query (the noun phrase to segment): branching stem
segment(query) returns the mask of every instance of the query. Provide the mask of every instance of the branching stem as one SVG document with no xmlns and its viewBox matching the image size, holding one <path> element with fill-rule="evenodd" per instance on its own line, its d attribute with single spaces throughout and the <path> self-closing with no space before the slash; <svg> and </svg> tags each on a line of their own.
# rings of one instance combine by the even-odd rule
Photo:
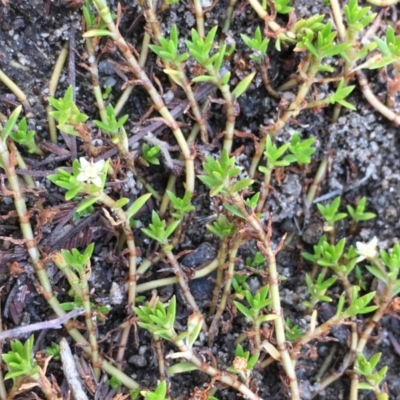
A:
<svg viewBox="0 0 400 400">
<path fill-rule="evenodd" d="M 193 156 L 188 146 L 185 138 L 177 122 L 173 117 L 165 105 L 160 95 L 146 74 L 133 55 L 128 44 L 122 36 L 114 22 L 107 4 L 106 0 L 93 0 L 93 1 L 97 8 L 101 17 L 106 24 L 110 32 L 115 43 L 124 56 L 136 78 L 139 80 L 148 93 L 152 100 L 156 109 L 165 120 L 167 124 L 171 129 L 185 158 L 186 172 L 186 190 L 192 193 L 194 190 L 194 182 L 195 178 L 194 169 Z"/>
<path fill-rule="evenodd" d="M 220 300 L 218 306 L 217 311 L 210 326 L 209 332 L 208 343 L 209 347 L 211 347 L 214 341 L 215 337 L 218 332 L 218 328 L 217 326 L 222 315 L 225 310 L 226 305 L 231 292 L 231 285 L 233 277 L 236 258 L 237 253 L 242 241 L 238 235 L 235 235 L 230 242 L 228 267 L 225 274 L 224 279 L 225 284 L 223 292 Z M 219 289 L 219 286 L 215 287 Z"/>
</svg>

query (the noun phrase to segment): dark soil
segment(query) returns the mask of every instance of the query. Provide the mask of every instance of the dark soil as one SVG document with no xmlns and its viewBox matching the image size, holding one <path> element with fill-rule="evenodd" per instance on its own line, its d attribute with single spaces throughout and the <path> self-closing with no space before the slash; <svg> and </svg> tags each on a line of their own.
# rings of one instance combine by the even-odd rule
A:
<svg viewBox="0 0 400 400">
<path fill-rule="evenodd" d="M 358 108 L 355 112 L 344 111 L 338 123 L 331 123 L 331 107 L 318 112 L 304 111 L 279 134 L 278 141 L 286 141 L 294 129 L 306 137 L 313 137 L 317 148 L 312 165 L 303 170 L 292 168 L 274 180 L 274 189 L 266 206 L 265 221 L 272 212 L 274 234 L 273 239 L 277 244 L 284 233 L 293 233 L 292 242 L 278 255 L 279 273 L 287 278 L 280 287 L 285 315 L 304 328 L 309 322 L 302 303 L 306 298 L 305 273 L 311 269 L 300 255 L 304 249 L 310 251 L 322 232 L 322 223 L 314 206 L 307 210 L 304 205 L 304 196 L 321 159 L 330 152 L 330 169 L 318 194 L 329 199 L 342 195 L 342 206 L 356 203 L 362 195 L 368 198 L 368 210 L 377 214 L 377 218 L 361 225 L 356 236 L 349 238 L 351 243 L 379 237 L 379 247 L 389 249 L 400 237 L 400 177 L 398 129 L 372 109 L 357 88 L 348 100 Z M 38 142 L 44 144 L 49 142 L 46 112 L 49 79 L 60 50 L 71 36 L 75 36 L 70 68 L 64 68 L 56 96 L 61 96 L 73 79 L 78 107 L 92 119 L 98 119 L 88 71 L 84 67 L 87 58 L 82 37 L 80 11 L 76 8 L 66 8 L 63 0 L 12 0 L 8 6 L 0 5 L 0 68 L 26 93 L 31 109 L 27 111 L 30 128 L 37 132 Z M 66 202 L 61 192 L 44 177 L 59 167 L 70 166 L 73 158 L 85 155 L 78 140 L 77 152 L 60 138 L 58 146 L 45 146 L 46 154 L 43 158 L 23 154 L 32 171 L 38 190 L 25 192 L 40 248 L 44 256 L 62 248 L 82 248 L 94 241 L 95 247 L 90 284 L 93 289 L 93 303 L 113 305 L 106 321 L 99 329 L 100 337 L 118 327 L 126 315 L 123 301 L 116 300 L 125 283 L 125 259 L 118 246 L 121 231 L 109 223 L 99 206 L 91 216 L 72 221 L 75 203 Z M 11 197 L 0 190 L 0 279 L 3 329 L 46 320 L 54 316 L 41 295 L 25 249 L 2 237 L 22 238 Z M 301 354 L 297 371 L 304 399 L 310 399 L 316 375 L 334 345 L 336 351 L 327 373 L 336 371 L 347 353 L 351 328 L 344 326 L 332 332 L 328 341 L 314 343 L 315 352 Z M 395 345 L 400 339 L 399 322 L 388 314 L 374 333 L 365 352 L 368 357 L 374 352 L 382 352 L 381 364 L 389 367 L 386 381 L 391 400 L 400 397 L 400 355 Z M 256 81 L 239 100 L 241 112 L 236 125 L 238 131 L 257 133 L 260 125 L 267 125 L 277 116 L 278 102 L 268 96 L 260 81 Z M 126 353 L 125 372 L 146 388 L 154 388 L 159 378 L 157 362 L 149 334 L 140 329 Z M 196 249 L 206 241 L 215 249 L 219 244 L 204 228 L 216 213 L 205 189 L 199 184 L 194 202 L 196 213 L 185 225 L 183 238 L 175 253 Z M 221 370 L 232 364 L 235 338 L 249 327 L 242 317 L 225 312 L 224 327 L 211 350 L 203 341 L 199 341 L 198 352 L 211 352 Z M 284 372 L 279 366 L 274 365 L 263 371 L 256 371 L 254 377 L 261 399 L 286 399 Z M 105 51 L 100 60 L 101 85 L 112 86 L 111 102 L 117 102 L 126 72 L 116 69 L 110 60 L 123 64 L 119 54 Z M 137 6 L 124 1 L 120 31 L 134 46 L 139 45 L 145 23 Z M 271 55 L 271 76 L 275 76 L 274 86 L 281 84 L 297 71 L 299 56 L 290 49 Z M 230 33 L 238 48 L 238 55 L 246 55 L 239 34 L 253 32 L 259 21 L 249 7 L 239 4 Z M 194 21 L 188 2 L 182 1 L 160 16 L 164 30 L 176 22 L 182 37 L 187 37 Z M 210 380 L 204 373 L 196 372 L 170 377 L 172 399 L 188 399 L 195 388 Z M 138 85 L 121 115 L 128 113 L 127 131 L 132 131 L 152 104 L 143 89 Z M 135 198 L 145 192 L 122 167 L 117 183 L 110 186 L 110 196 Z M 343 377 L 315 398 L 326 400 L 347 399 L 349 395 L 349 380 L 346 372 Z M 295 0 L 297 18 L 303 18 L 317 13 L 330 14 L 319 1 Z M 163 189 L 170 172 L 164 165 L 140 171 L 158 189 Z M 208 113 L 208 122 L 215 137 L 224 129 L 223 105 L 214 103 Z M 48 263 L 48 270 L 60 301 L 69 299 L 67 282 L 52 264 Z M 235 150 L 243 146 L 238 161 L 247 168 L 254 150 L 253 141 L 239 136 L 235 141 Z M 36 340 L 36 350 L 42 350 L 67 334 L 62 330 L 52 330 L 41 333 Z M 0 111 L 7 116 L 19 102 L 0 82 Z M 222 0 L 206 15 L 206 29 L 222 23 L 227 2 Z M 152 54 L 145 70 L 161 79 L 165 94 L 170 86 Z M 159 250 L 137 230 L 136 243 L 144 257 Z M 159 264 L 139 282 L 170 275 L 167 264 Z M 373 91 L 383 98 L 385 91 L 383 79 L 375 73 L 370 75 Z M 241 249 L 237 269 L 243 271 L 243 260 L 257 250 L 253 241 Z M 101 345 L 103 354 L 114 355 L 117 339 L 115 333 Z M 206 300 L 210 298 L 210 278 L 193 287 Z M 240 398 L 233 390 L 222 388 L 215 394 L 219 400 Z M 148 224 L 150 212 L 158 206 L 151 202 L 138 217 L 142 224 Z M 60 364 L 53 360 L 49 366 L 61 385 L 63 379 Z M 178 324 L 184 326 L 189 310 L 180 302 Z M 219 151 L 199 144 L 198 174 L 202 155 Z M 104 383 L 93 398 L 111 398 Z M 163 288 L 158 292 L 166 300 L 177 288 Z M 159 133 L 159 138 L 174 145 L 166 128 Z M 49 214 L 47 222 L 40 220 L 40 204 Z M 321 94 L 332 90 L 327 84 L 317 87 Z M 178 104 L 183 97 L 178 91 L 171 106 Z M 373 396 L 361 391 L 358 399 L 372 399 Z M 234 80 L 242 79 L 243 73 L 238 68 Z M 105 150 L 112 147 L 112 143 L 102 139 Z M 186 265 L 191 267 L 204 263 L 205 259 Z M 260 284 L 257 278 L 252 277 L 256 290 Z M 166 354 L 174 349 L 165 345 Z M 345 235 L 345 225 L 339 235 Z M 176 159 L 180 153 L 172 151 Z"/>
</svg>

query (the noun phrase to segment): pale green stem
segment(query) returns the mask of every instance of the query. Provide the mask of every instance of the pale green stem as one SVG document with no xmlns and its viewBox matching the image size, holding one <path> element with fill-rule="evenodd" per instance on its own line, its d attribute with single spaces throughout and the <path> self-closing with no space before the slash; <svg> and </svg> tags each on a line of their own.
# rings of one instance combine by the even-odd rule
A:
<svg viewBox="0 0 400 400">
<path fill-rule="evenodd" d="M 134 236 L 128 220 L 126 217 L 125 213 L 121 208 L 117 209 L 114 209 L 116 203 L 113 199 L 103 192 L 101 192 L 100 196 L 92 195 L 90 196 L 97 197 L 97 202 L 98 202 L 103 204 L 114 211 L 118 218 L 121 223 L 122 228 L 126 237 L 126 241 L 129 253 L 129 259 L 128 257 L 129 265 L 128 290 L 128 307 L 134 306 L 136 289 L 136 249 L 134 240 Z"/>
<path fill-rule="evenodd" d="M 14 142 L 10 141 L 9 145 L 11 152 L 15 154 L 17 158 L 17 163 L 19 167 L 19 168 L 28 170 L 30 169 L 26 163 L 18 150 L 15 145 Z M 32 189 L 36 189 L 36 187 L 35 182 L 32 177 L 27 175 L 23 175 L 23 178 L 27 187 Z"/>
<path fill-rule="evenodd" d="M 86 43 L 86 47 L 88 54 L 88 58 L 90 69 L 93 91 L 95 97 L 99 112 L 101 121 L 107 125 L 108 123 L 107 111 L 106 110 L 102 92 L 100 87 L 99 80 L 99 74 L 97 61 L 95 51 L 92 42 L 93 38 L 86 38 L 85 43 Z"/>
<path fill-rule="evenodd" d="M 334 327 L 343 323 L 344 319 L 343 315 L 335 315 L 331 318 L 311 331 L 306 332 L 295 344 L 293 348 L 293 352 L 300 352 L 303 346 L 312 340 L 317 338 L 323 334 L 330 331 Z"/>
<path fill-rule="evenodd" d="M 232 246 L 229 250 L 229 257 L 228 268 L 225 274 L 224 279 L 225 284 L 223 292 L 220 301 L 218 305 L 217 311 L 210 326 L 208 339 L 208 343 L 209 347 L 212 347 L 215 337 L 218 332 L 218 324 L 222 315 L 225 310 L 226 305 L 231 291 L 231 285 L 234 274 L 234 269 L 236 258 L 237 252 L 242 242 L 239 237 L 235 237 L 229 242 Z"/>
<path fill-rule="evenodd" d="M 167 183 L 160 205 L 159 210 L 159 215 L 160 217 L 164 216 L 168 209 L 169 203 L 170 205 L 170 200 L 168 196 L 167 191 L 171 191 L 173 194 L 175 191 L 175 185 L 177 181 L 178 177 L 174 174 L 170 174 Z"/>
<path fill-rule="evenodd" d="M 367 2 L 373 5 L 380 7 L 389 7 L 398 3 L 400 1 L 398 0 L 367 0 Z"/>
<path fill-rule="evenodd" d="M 270 220 L 268 230 L 269 234 L 266 233 L 259 219 L 253 214 L 248 214 L 246 205 L 242 197 L 238 193 L 230 195 L 234 205 L 238 206 L 244 216 L 248 224 L 254 229 L 257 240 L 257 244 L 259 249 L 266 258 L 268 262 L 269 280 L 269 292 L 271 299 L 271 305 L 272 313 L 277 316 L 274 322 L 277 347 L 281 357 L 281 361 L 288 378 L 291 391 L 291 400 L 300 400 L 300 395 L 299 388 L 294 366 L 294 362 L 291 358 L 286 341 L 285 332 L 285 324 L 283 312 L 281 304 L 279 289 L 279 283 L 280 279 L 278 274 L 275 253 L 271 247 L 269 235 L 272 229 Z"/>
<path fill-rule="evenodd" d="M 328 386 L 337 380 L 342 376 L 349 366 L 354 360 L 356 355 L 356 348 L 358 341 L 358 334 L 357 329 L 356 318 L 352 316 L 351 328 L 352 330 L 350 347 L 349 351 L 344 360 L 339 370 L 333 373 L 327 378 L 318 384 L 316 393 L 314 391 L 314 395 L 321 392 Z M 345 289 L 351 303 L 353 293 L 351 289 L 351 285 L 348 281 L 347 277 L 342 274 L 336 273 Z M 327 268 L 326 268 L 321 272 L 326 272 Z M 324 291 L 322 294 L 326 293 Z"/>
<path fill-rule="evenodd" d="M 202 112 L 199 107 L 198 103 L 193 92 L 190 82 L 185 73 L 183 65 L 179 65 L 179 79 L 182 83 L 182 87 L 185 93 L 188 100 L 189 104 L 197 123 L 199 126 L 203 142 L 208 142 L 208 131 L 205 119 Z M 189 146 L 194 142 L 194 139 L 189 141 L 190 136 L 187 141 Z M 198 136 L 196 132 L 195 137 Z"/>
<path fill-rule="evenodd" d="M 123 91 L 119 99 L 118 100 L 116 105 L 114 109 L 115 114 L 117 117 L 120 113 L 122 109 L 128 100 L 135 87 L 134 85 L 130 85 Z"/>
<path fill-rule="evenodd" d="M 4 141 L 0 139 L 0 157 L 1 163 L 4 169 L 10 186 L 13 193 L 14 203 L 20 222 L 21 229 L 29 256 L 38 278 L 41 286 L 41 293 L 56 314 L 60 317 L 66 314 L 52 291 L 52 287 L 39 252 L 37 248 L 29 218 L 24 198 L 21 191 L 14 167 L 10 162 L 10 155 Z M 130 389 L 135 389 L 139 387 L 137 383 L 105 360 L 99 359 L 100 366 L 109 374 L 116 377 L 123 385 Z M 83 350 L 89 354 L 91 353 L 90 347 L 88 343 L 81 333 L 76 329 L 71 327 L 69 321 L 65 326 L 72 338 L 78 343 L 83 344 Z"/>
<path fill-rule="evenodd" d="M 163 349 L 163 339 L 160 339 L 160 337 L 154 334 L 152 334 L 153 338 L 153 344 L 157 358 L 158 364 L 158 368 L 160 376 L 160 381 L 165 381 L 167 378 L 165 360 L 165 355 Z"/>
<path fill-rule="evenodd" d="M 0 81 L 13 92 L 18 99 L 22 104 L 27 114 L 27 118 L 29 118 L 33 116 L 31 113 L 31 107 L 27 98 L 26 94 L 22 91 L 17 84 L 12 81 L 4 72 L 1 68 L 0 70 Z"/>
<path fill-rule="evenodd" d="M 263 57 L 262 61 L 261 59 L 261 64 L 257 64 L 257 65 L 261 72 L 261 75 L 264 86 L 268 93 L 268 94 L 277 99 L 281 98 L 280 97 L 280 94 L 276 90 L 272 88 L 270 80 L 268 75 L 269 65 L 270 67 L 269 58 L 267 57 Z"/>
<path fill-rule="evenodd" d="M 213 315 L 215 313 L 220 293 L 222 287 L 223 281 L 224 270 L 226 266 L 225 261 L 228 251 L 228 246 L 229 238 L 224 238 L 221 243 L 219 251 L 217 257 L 217 261 L 218 265 L 217 272 L 213 294 L 212 300 L 211 302 L 209 315 Z"/>
<path fill-rule="evenodd" d="M 148 57 L 149 51 L 149 46 L 151 39 L 151 38 L 148 32 L 145 31 L 143 37 L 143 39 L 140 54 L 138 61 L 139 65 L 142 67 L 144 67 L 146 63 Z"/>
<path fill-rule="evenodd" d="M 4 169 L 11 189 L 14 200 L 14 204 L 20 221 L 21 230 L 24 238 L 26 247 L 34 267 L 37 273 L 45 292 L 52 293 L 52 288 L 38 250 L 32 228 L 29 219 L 29 214 L 27 211 L 25 200 L 21 191 L 17 175 L 16 174 L 14 165 L 10 161 L 10 154 L 4 141 L 0 138 L 0 163 Z"/>
<path fill-rule="evenodd" d="M 85 311 L 85 321 L 88 333 L 88 337 L 91 349 L 91 359 L 94 373 L 98 380 L 100 377 L 100 370 L 98 366 L 99 355 L 96 331 L 97 328 L 94 322 L 97 316 L 93 315 L 90 303 L 90 298 L 89 287 L 87 282 L 87 278 L 84 271 L 80 270 L 79 272 L 81 285 L 82 295 L 82 305 Z"/>
<path fill-rule="evenodd" d="M 162 256 L 158 255 L 154 255 L 151 257 L 145 258 L 142 262 L 140 266 L 137 271 L 137 275 L 138 279 L 154 264 L 160 261 Z M 174 233 L 172 239 L 170 240 L 170 244 L 173 248 L 179 243 L 180 239 L 180 231 L 178 228 Z"/>
<path fill-rule="evenodd" d="M 148 28 L 151 32 L 157 43 L 158 39 L 158 38 L 162 36 L 160 24 L 155 13 L 154 5 L 152 0 L 149 0 L 145 1 L 139 1 L 142 7 L 145 14 L 146 21 L 149 28 Z"/>
<path fill-rule="evenodd" d="M 55 97 L 57 86 L 61 75 L 62 69 L 64 65 L 68 55 L 68 42 L 66 42 L 63 47 L 56 62 L 49 84 L 49 97 Z M 57 131 L 55 119 L 49 114 L 53 111 L 53 107 L 49 104 L 46 108 L 46 112 L 48 121 L 50 138 L 51 142 L 55 144 L 57 143 Z"/>
<path fill-rule="evenodd" d="M 91 358 L 93 370 L 97 379 L 100 377 L 99 360 L 99 353 L 96 332 L 96 327 L 93 321 L 93 318 L 97 318 L 93 315 L 90 303 L 90 296 L 88 283 L 87 281 L 89 277 L 85 274 L 85 266 L 83 266 L 78 271 L 79 277 L 72 271 L 72 267 L 68 265 L 68 264 L 60 252 L 54 260 L 58 268 L 64 273 L 67 278 L 69 283 L 76 293 L 81 299 L 85 314 L 85 321 L 87 329 L 91 352 Z"/>
<path fill-rule="evenodd" d="M 198 33 L 200 37 L 204 38 L 205 36 L 204 23 L 204 13 L 202 5 L 201 0 L 193 0 L 194 9 L 195 13 L 196 21 L 197 33 Z"/>
<path fill-rule="evenodd" d="M 260 190 L 260 196 L 259 200 L 257 204 L 256 211 L 257 213 L 261 213 L 264 209 L 265 204 L 268 197 L 270 185 L 272 171 L 272 167 L 268 166 L 268 161 L 267 163 L 267 169 L 265 173 L 264 171 L 264 180 L 262 184 L 262 186 Z"/>
<path fill-rule="evenodd" d="M 209 75 L 215 77 L 217 80 L 217 87 L 221 92 L 222 96 L 225 101 L 226 113 L 226 121 L 224 135 L 223 150 L 227 151 L 228 155 L 231 152 L 233 144 L 234 133 L 235 127 L 236 114 L 235 107 L 235 101 L 230 90 L 229 84 L 221 85 L 221 78 L 220 71 L 216 71 L 213 66 L 210 64 L 205 66 Z"/>
<path fill-rule="evenodd" d="M 299 75 L 294 75 L 296 76 L 293 76 L 287 81 L 281 85 L 276 89 L 279 92 L 283 92 L 300 85 L 303 81 L 303 77 Z M 303 65 L 303 69 L 304 71 L 308 70 L 311 60 L 307 59 Z"/>
<path fill-rule="evenodd" d="M 185 68 L 183 64 L 176 63 L 163 60 L 164 64 L 168 69 L 172 69 L 178 72 L 177 79 L 180 83 L 180 85 L 183 89 L 185 93 L 195 118 L 200 127 L 202 137 L 203 141 L 207 141 L 208 133 L 207 127 L 203 116 L 201 112 L 198 104 L 192 89 L 190 80 L 186 77 Z M 152 28 L 153 36 L 154 41 L 158 44 L 160 40 L 163 36 L 161 30 L 160 31 L 158 20 L 157 23 L 157 29 Z M 153 9 L 146 7 L 145 9 L 147 21 L 157 20 Z M 195 9 L 196 7 L 197 9 L 196 2 L 199 2 L 199 5 L 202 10 L 201 1 L 199 0 L 194 0 Z M 199 35 L 204 37 L 204 26 L 202 35 L 198 30 Z M 187 140 L 188 146 L 190 146 L 189 140 Z"/>
<path fill-rule="evenodd" d="M 395 72 L 395 76 L 394 79 L 390 79 L 389 77 L 385 78 L 388 79 L 388 90 L 386 104 L 390 109 L 394 108 L 396 105 L 396 98 L 399 92 L 398 83 L 399 81 L 400 83 L 400 63 L 394 63 Z"/>
<path fill-rule="evenodd" d="M 324 390 L 330 385 L 336 381 L 346 372 L 348 368 L 354 360 L 356 355 L 356 349 L 358 341 L 357 323 L 354 320 L 351 325 L 352 331 L 351 336 L 351 340 L 350 349 L 338 371 L 335 372 L 319 383 L 318 382 L 317 391 L 313 393 L 314 396 Z"/>
<path fill-rule="evenodd" d="M 272 300 L 271 307 L 273 314 L 277 315 L 277 317 L 274 321 L 277 348 L 281 356 L 281 361 L 288 377 L 289 383 L 291 390 L 291 400 L 300 400 L 300 392 L 294 366 L 294 361 L 292 360 L 287 346 L 285 334 L 285 325 L 281 303 L 279 289 L 279 276 L 277 269 L 276 261 L 274 252 L 269 244 L 265 245 L 265 240 L 259 247 L 264 256 L 266 256 L 268 263 L 270 296 Z"/>
<path fill-rule="evenodd" d="M 175 193 L 175 185 L 177 180 L 177 176 L 173 174 L 170 174 L 162 200 L 159 209 L 159 215 L 161 216 L 165 214 L 168 208 L 170 200 L 168 196 L 167 191 L 168 190 Z M 194 144 L 200 130 L 200 126 L 197 122 L 193 127 L 187 139 L 188 146 L 190 147 Z M 206 110 L 209 106 L 210 102 L 209 98 L 203 102 L 200 112 L 202 116 Z M 182 154 L 179 158 L 179 160 L 183 160 Z M 208 133 L 206 128 L 207 135 L 206 138 L 208 138 Z"/>
<path fill-rule="evenodd" d="M 315 197 L 317 191 L 320 185 L 325 177 L 327 171 L 329 159 L 329 155 L 323 157 L 323 159 L 320 164 L 316 174 L 311 185 L 310 186 L 308 190 L 306 198 L 307 202 L 307 207 L 310 207 Z"/>
<path fill-rule="evenodd" d="M 1 368 L 0 371 L 0 400 L 6 400 L 7 398 L 7 392 L 4 383 L 4 378 L 3 373 Z M 1 306 L 0 309 L 0 334 L 3 330 L 2 317 Z M 0 342 L 0 359 L 2 359 L 3 349 L 3 342 Z M 1 301 L 0 303 L 1 305 Z"/>
<path fill-rule="evenodd" d="M 236 5 L 238 0 L 229 0 L 228 6 L 226 10 L 226 16 L 223 27 L 222 32 L 225 34 L 229 31 L 233 17 L 234 9 Z"/>
<path fill-rule="evenodd" d="M 268 14 L 267 12 L 258 1 L 259 0 L 249 0 L 249 3 L 251 6 L 261 19 L 265 20 L 268 16 Z"/>
<path fill-rule="evenodd" d="M 252 160 L 248 173 L 250 178 L 254 178 L 258 165 L 260 161 L 263 156 L 263 153 L 265 149 L 266 143 L 266 136 L 267 135 L 263 134 L 254 154 Z"/>
<path fill-rule="evenodd" d="M 114 108 L 115 114 L 117 117 L 128 100 L 136 85 L 131 85 L 124 89 L 124 90 L 117 102 L 116 106 Z M 149 52 L 149 48 L 148 46 L 150 42 L 150 35 L 145 30 L 143 38 L 142 46 L 138 62 L 142 69 L 145 65 Z"/>
<path fill-rule="evenodd" d="M 272 18 L 263 7 L 258 0 L 248 0 L 251 6 L 261 19 L 265 21 L 265 22 L 272 31 L 278 35 L 277 38 L 284 38 L 293 42 L 294 42 L 296 38 L 294 34 L 290 31 L 284 32 L 281 26 L 275 22 L 275 18 Z"/>
<path fill-rule="evenodd" d="M 178 283 L 178 277 L 171 277 L 155 280 L 137 285 L 136 289 L 137 293 L 141 293 L 157 288 L 172 285 Z M 204 277 L 208 275 L 218 267 L 219 263 L 218 259 L 215 259 L 209 264 L 205 267 L 199 270 L 194 271 L 194 275 L 191 278 L 192 280 Z M 141 269 L 140 267 L 138 271 Z"/>
<path fill-rule="evenodd" d="M 188 304 L 192 309 L 194 313 L 201 315 L 200 311 L 193 296 L 190 291 L 187 283 L 187 279 L 182 270 L 180 266 L 172 252 L 168 249 L 169 245 L 163 245 L 163 249 L 166 256 L 168 260 L 177 279 L 179 285 L 186 300 Z"/>
<path fill-rule="evenodd" d="M 159 255 L 158 257 L 152 258 L 151 260 L 148 258 L 144 259 L 141 264 L 137 271 L 138 277 L 139 277 L 145 273 L 151 266 L 154 263 L 158 262 L 160 259 Z M 138 291 L 138 287 L 141 285 L 138 285 L 137 288 Z"/>
<path fill-rule="evenodd" d="M 199 369 L 210 376 L 215 377 L 219 381 L 227 385 L 232 387 L 244 395 L 246 399 L 251 400 L 260 400 L 262 399 L 258 396 L 244 384 L 240 382 L 236 376 L 232 374 L 225 373 L 211 366 L 206 363 L 194 353 L 192 349 L 191 349 L 175 334 L 171 339 L 174 344 L 176 345 L 184 357 L 185 358 Z"/>
<path fill-rule="evenodd" d="M 400 115 L 394 112 L 384 105 L 373 93 L 370 88 L 366 77 L 362 71 L 358 70 L 356 73 L 359 82 L 360 88 L 364 96 L 369 103 L 379 112 L 385 117 L 392 122 L 398 127 L 400 124 Z"/>
<path fill-rule="evenodd" d="M 339 38 L 343 42 L 350 43 L 351 45 L 348 50 L 346 50 L 347 59 L 345 59 L 344 74 L 343 72 L 344 80 L 344 87 L 348 87 L 349 78 L 349 74 L 354 67 L 356 58 L 355 33 L 350 28 L 346 30 L 343 21 L 341 8 L 339 4 L 338 0 L 330 0 L 331 7 L 335 22 Z M 334 123 L 337 121 L 340 115 L 341 108 L 341 104 L 336 103 L 334 107 L 332 119 Z"/>
<path fill-rule="evenodd" d="M 133 233 L 128 220 L 122 208 L 114 209 L 116 202 L 110 197 L 103 192 L 99 193 L 94 193 L 89 196 L 96 197 L 98 202 L 103 204 L 114 211 L 121 223 L 122 228 L 125 235 L 129 256 L 128 258 L 129 262 L 128 285 L 128 313 L 132 313 L 132 307 L 135 307 L 136 285 L 137 276 L 136 267 L 136 250 Z M 129 325 L 122 330 L 116 360 L 117 365 L 121 368 L 129 336 L 131 326 Z"/>
<path fill-rule="evenodd" d="M 254 334 L 253 341 L 254 345 L 253 349 L 252 354 L 255 355 L 259 356 L 261 348 L 261 338 L 260 331 L 261 333 L 260 324 L 258 318 L 256 318 L 253 322 L 253 328 Z M 256 316 L 259 317 L 259 316 L 260 315 Z"/>
<path fill-rule="evenodd" d="M 392 299 L 392 289 L 394 282 L 390 280 L 388 285 L 385 288 L 382 298 L 382 302 L 379 307 L 374 313 L 367 326 L 361 334 L 355 351 L 357 355 L 363 352 L 366 345 L 374 329 L 379 326 L 379 322 L 386 313 Z M 354 371 L 351 376 L 351 385 L 350 396 L 349 400 L 358 400 L 358 390 L 359 376 Z M 357 359 L 354 365 L 357 366 Z"/>
<path fill-rule="evenodd" d="M 306 73 L 306 79 L 300 87 L 295 99 L 293 101 L 288 107 L 286 111 L 278 119 L 274 125 L 266 129 L 271 136 L 272 137 L 278 133 L 286 124 L 291 118 L 297 116 L 303 107 L 304 102 L 307 95 L 314 82 L 316 75 L 318 71 L 318 60 L 313 59 L 310 68 L 307 72 L 303 70 L 304 73 Z M 261 158 L 265 148 L 265 138 L 264 136 L 259 145 L 259 149 L 257 153 L 253 156 L 252 162 L 249 171 L 249 176 L 253 177 L 256 171 L 259 162 Z M 308 65 L 306 61 L 303 65 Z"/>
<path fill-rule="evenodd" d="M 344 42 L 346 38 L 346 29 L 343 22 L 342 13 L 342 8 L 338 1 L 339 0 L 330 0 L 330 4 L 335 23 L 337 32 L 339 37 L 342 42 Z"/>
<path fill-rule="evenodd" d="M 125 40 L 121 35 L 115 24 L 105 0 L 93 0 L 103 20 L 107 25 L 108 29 L 111 33 L 116 45 L 123 54 L 126 60 L 129 64 L 135 76 L 141 83 L 148 93 L 152 100 L 156 109 L 161 115 L 165 119 L 166 123 L 172 131 L 185 158 L 186 172 L 186 190 L 193 194 L 195 178 L 193 157 L 185 138 L 177 122 L 173 117 L 165 105 L 160 95 L 133 55 L 128 45 Z"/>
</svg>

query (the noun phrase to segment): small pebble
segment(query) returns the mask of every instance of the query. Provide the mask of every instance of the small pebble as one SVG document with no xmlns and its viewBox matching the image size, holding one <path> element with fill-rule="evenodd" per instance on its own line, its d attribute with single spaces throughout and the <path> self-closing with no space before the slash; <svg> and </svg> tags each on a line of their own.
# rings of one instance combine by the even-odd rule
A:
<svg viewBox="0 0 400 400">
<path fill-rule="evenodd" d="M 144 367 L 147 365 L 147 361 L 145 357 L 141 355 L 133 355 L 128 359 L 128 363 L 137 367 Z"/>
</svg>

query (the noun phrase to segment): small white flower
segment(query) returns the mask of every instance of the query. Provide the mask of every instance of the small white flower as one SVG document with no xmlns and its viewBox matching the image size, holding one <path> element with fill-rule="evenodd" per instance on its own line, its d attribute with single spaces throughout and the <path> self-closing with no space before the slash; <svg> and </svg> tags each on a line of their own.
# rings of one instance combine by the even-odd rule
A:
<svg viewBox="0 0 400 400">
<path fill-rule="evenodd" d="M 356 251 L 359 255 L 358 259 L 356 260 L 359 262 L 365 259 L 370 260 L 378 256 L 378 252 L 377 247 L 378 243 L 378 239 L 377 237 L 373 237 L 370 241 L 366 243 L 360 242 L 356 242 Z"/>
<path fill-rule="evenodd" d="M 85 158 L 81 157 L 80 160 L 80 172 L 77 177 L 77 180 L 81 182 L 85 182 L 89 184 L 93 184 L 98 187 L 102 187 L 102 177 L 101 177 L 105 163 L 105 160 L 101 160 L 95 163 L 94 163 L 92 159 L 89 163 Z"/>
</svg>

